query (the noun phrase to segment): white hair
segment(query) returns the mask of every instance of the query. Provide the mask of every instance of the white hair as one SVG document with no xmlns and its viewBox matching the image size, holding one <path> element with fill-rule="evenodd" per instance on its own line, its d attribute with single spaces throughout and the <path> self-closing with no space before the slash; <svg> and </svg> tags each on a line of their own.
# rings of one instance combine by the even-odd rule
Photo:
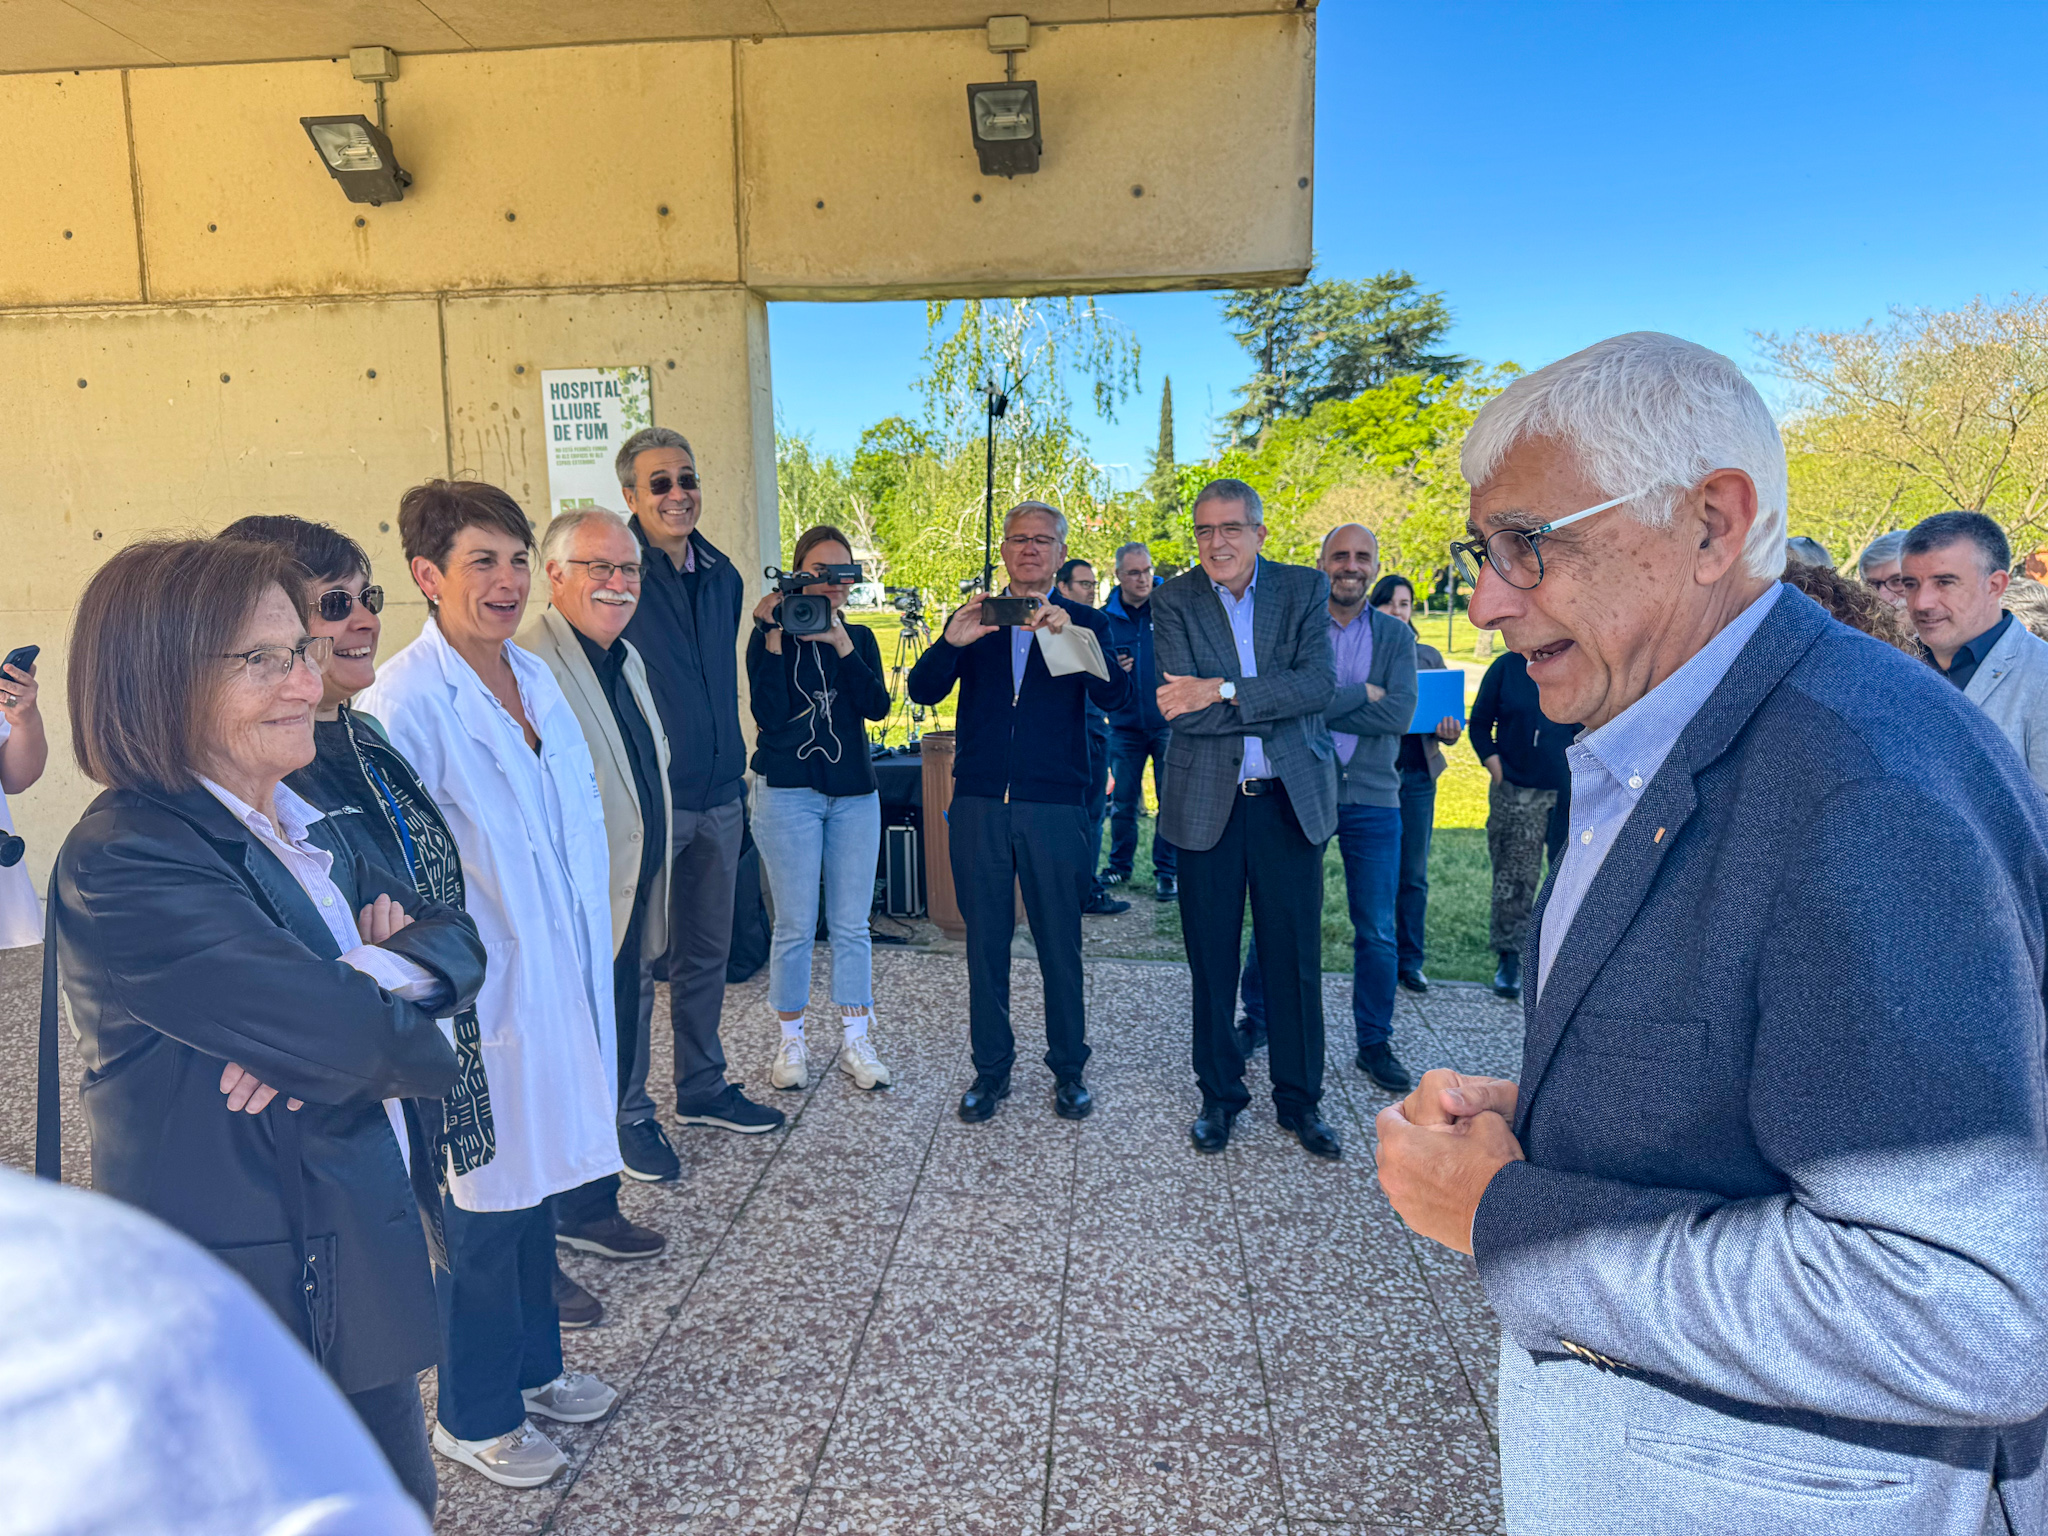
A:
<svg viewBox="0 0 2048 1536">
<path fill-rule="evenodd" d="M 542 567 L 552 560 L 565 559 L 578 531 L 593 521 L 604 520 L 623 530 L 629 527 L 621 514 L 606 508 L 583 508 L 560 513 L 550 519 L 542 538 L 540 548 Z"/>
<path fill-rule="evenodd" d="M 1036 515 L 1050 518 L 1055 524 L 1058 540 L 1064 545 L 1068 536 L 1069 524 L 1063 513 L 1043 501 L 1027 500 L 1016 505 L 1005 514 L 1002 523 L 1003 532 L 1007 534 L 1013 522 L 1022 515 Z"/>
<path fill-rule="evenodd" d="M 1469 430 L 1461 452 L 1461 471 L 1474 488 L 1491 479 L 1511 451 L 1531 438 L 1553 438 L 1565 444 L 1604 497 L 1635 497 L 1623 510 L 1650 527 L 1667 527 L 1679 499 L 1718 469 L 1746 472 L 1756 488 L 1758 511 L 1744 546 L 1744 567 L 1754 577 L 1777 578 L 1785 568 L 1788 489 L 1786 457 L 1780 433 L 1759 393 L 1731 360 L 1702 346 L 1659 332 L 1638 332 L 1612 337 L 1516 380 L 1481 409 Z"/>
</svg>

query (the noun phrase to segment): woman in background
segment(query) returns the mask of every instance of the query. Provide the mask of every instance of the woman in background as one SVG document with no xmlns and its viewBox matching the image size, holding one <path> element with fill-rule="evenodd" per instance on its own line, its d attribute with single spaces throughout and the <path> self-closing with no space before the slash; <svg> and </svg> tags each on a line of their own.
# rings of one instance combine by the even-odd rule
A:
<svg viewBox="0 0 2048 1536">
<path fill-rule="evenodd" d="M 1405 989 L 1419 994 L 1430 988 L 1424 970 L 1429 856 L 1433 832 L 1437 780 L 1446 767 L 1441 745 L 1457 743 L 1463 731 L 1457 717 L 1445 717 L 1432 732 L 1404 734 L 1396 762 L 1400 774 L 1401 848 L 1396 913 L 1396 933 L 1399 983 Z M 1375 584 L 1368 599 L 1374 608 L 1407 624 L 1413 632 L 1414 587 L 1403 575 L 1386 575 Z M 1417 671 L 1444 671 L 1442 654 L 1417 638 Z"/>
<path fill-rule="evenodd" d="M 877 641 L 866 625 L 846 625 L 842 614 L 851 585 L 822 583 L 803 590 L 829 598 L 832 624 L 821 635 L 791 636 L 780 623 L 782 596 L 771 591 L 756 607 L 746 660 L 752 710 L 758 727 L 752 826 L 774 897 L 775 923 L 768 994 L 782 1033 L 770 1074 L 775 1088 L 803 1088 L 810 1082 L 805 1028 L 822 873 L 831 955 L 831 993 L 843 1026 L 836 1064 L 860 1089 L 875 1089 L 893 1082 L 869 1038 L 873 998 L 869 920 L 880 841 L 879 798 L 865 731 L 866 721 L 887 719 L 890 703 Z M 799 537 L 791 558 L 792 570 L 822 572 L 826 566 L 852 564 L 849 540 L 835 527 L 818 526 Z"/>
<path fill-rule="evenodd" d="M 14 833 L 7 796 L 23 793 L 39 780 L 47 763 L 47 738 L 38 706 L 38 689 L 34 667 L 0 666 L 0 843 Z M 43 924 L 37 896 L 18 851 L 14 862 L 0 867 L 0 949 L 31 946 L 42 942 Z"/>
</svg>

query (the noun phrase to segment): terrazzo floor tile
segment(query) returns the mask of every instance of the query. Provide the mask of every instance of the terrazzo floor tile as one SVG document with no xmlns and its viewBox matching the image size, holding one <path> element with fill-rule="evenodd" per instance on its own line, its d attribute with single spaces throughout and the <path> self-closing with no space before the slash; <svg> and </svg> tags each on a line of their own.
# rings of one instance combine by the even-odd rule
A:
<svg viewBox="0 0 2048 1536">
<path fill-rule="evenodd" d="M 916 1533 L 920 1536 L 1017 1536 L 1042 1529 L 1043 1497 L 1040 1485 L 1004 1497 L 969 1493 L 820 1488 L 814 1491 L 796 1529 L 796 1536 L 871 1536 L 878 1532 Z"/>
<path fill-rule="evenodd" d="M 1372 1118 L 1387 1101 L 1348 1061 L 1349 978 L 1324 978 L 1331 1046 L 1324 1112 L 1347 1143 L 1342 1163 L 1314 1161 L 1273 1125 L 1266 1054 L 1247 1062 L 1248 1110 L 1227 1154 L 1205 1158 L 1186 1143 L 1199 1098 L 1188 1067 L 1188 984 L 1183 966 L 1094 960 L 1086 967 L 1097 1112 L 1079 1124 L 1052 1115 L 1034 961 L 1012 965 L 1018 1055 L 1013 1094 L 989 1124 L 964 1126 L 953 1111 L 969 1080 L 964 962 L 953 953 L 876 949 L 877 1039 L 899 1085 L 864 1093 L 829 1067 L 835 1028 L 819 953 L 811 1038 L 820 1069 L 801 1093 L 766 1087 L 776 1031 L 760 979 L 728 989 L 723 1035 L 734 1081 L 790 1116 L 786 1130 L 752 1138 L 675 1124 L 666 989 L 657 999 L 650 1080 L 684 1170 L 676 1184 L 625 1184 L 621 1209 L 671 1239 L 660 1259 L 628 1265 L 568 1254 L 563 1265 L 607 1303 L 606 1325 L 565 1335 L 565 1360 L 621 1388 L 620 1408 L 598 1425 L 550 1427 L 573 1467 L 546 1488 L 513 1493 L 445 1462 L 439 1531 L 467 1536 L 1043 1536 L 1048 1531 L 1417 1536 L 1499 1529 L 1498 1467 L 1490 1437 L 1498 1330 L 1469 1259 L 1410 1236 L 1389 1211 L 1371 1170 Z M 1476 990 L 1441 988 L 1396 1008 L 1396 1044 L 1411 1063 L 1504 1073 L 1519 1068 L 1521 1010 Z M 25 1163 L 31 1143 L 31 1101 L 3 1084 L 31 1082 L 39 951 L 0 952 L 0 1156 Z M 67 1174 L 87 1176 L 82 1122 L 67 1095 Z"/>
<path fill-rule="evenodd" d="M 1045 1532 L 1087 1536 L 1266 1536 L 1283 1530 L 1272 1445 L 1262 1442 L 1115 1438 L 1082 1430 L 1063 1430 L 1054 1443 Z"/>
</svg>

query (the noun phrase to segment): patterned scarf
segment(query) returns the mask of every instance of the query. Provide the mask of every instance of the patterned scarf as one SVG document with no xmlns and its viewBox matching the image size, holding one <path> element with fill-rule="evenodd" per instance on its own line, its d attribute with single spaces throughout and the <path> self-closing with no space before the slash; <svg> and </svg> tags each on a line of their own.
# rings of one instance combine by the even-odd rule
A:
<svg viewBox="0 0 2048 1536">
<path fill-rule="evenodd" d="M 466 904 L 459 850 L 410 766 L 366 719 L 361 729 L 345 705 L 340 711 L 365 778 L 395 840 L 405 854 L 415 888 L 428 899 L 459 909 Z M 480 1027 L 474 1006 L 455 1014 L 453 1029 L 460 1070 L 458 1080 L 442 1100 L 442 1140 L 455 1173 L 469 1174 L 494 1159 L 496 1142 L 486 1074 L 480 1051 Z M 437 1177 L 445 1184 L 445 1161 L 436 1156 Z"/>
</svg>

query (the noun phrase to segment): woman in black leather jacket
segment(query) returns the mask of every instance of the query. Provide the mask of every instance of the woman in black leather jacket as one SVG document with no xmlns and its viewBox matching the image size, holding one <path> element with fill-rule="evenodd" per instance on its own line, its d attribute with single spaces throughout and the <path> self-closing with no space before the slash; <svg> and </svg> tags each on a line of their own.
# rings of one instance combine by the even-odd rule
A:
<svg viewBox="0 0 2048 1536">
<path fill-rule="evenodd" d="M 467 1005 L 483 982 L 484 949 L 464 912 L 417 899 L 409 883 L 354 847 L 280 780 L 313 759 L 312 719 L 331 642 L 307 636 L 300 574 L 285 550 L 233 540 L 178 540 L 130 546 L 94 575 L 78 605 L 68 671 L 74 750 L 85 773 L 107 787 L 63 844 L 50 885 L 49 928 L 85 1071 L 80 1094 L 92 1140 L 93 1186 L 149 1211 L 202 1244 L 249 1281 L 349 1397 L 409 1490 L 431 1511 L 435 1486 L 414 1377 L 437 1355 L 435 1303 L 425 1238 L 408 1171 L 401 1121 L 386 1101 L 443 1095 L 457 1078 L 456 1052 L 435 1021 Z"/>
</svg>

